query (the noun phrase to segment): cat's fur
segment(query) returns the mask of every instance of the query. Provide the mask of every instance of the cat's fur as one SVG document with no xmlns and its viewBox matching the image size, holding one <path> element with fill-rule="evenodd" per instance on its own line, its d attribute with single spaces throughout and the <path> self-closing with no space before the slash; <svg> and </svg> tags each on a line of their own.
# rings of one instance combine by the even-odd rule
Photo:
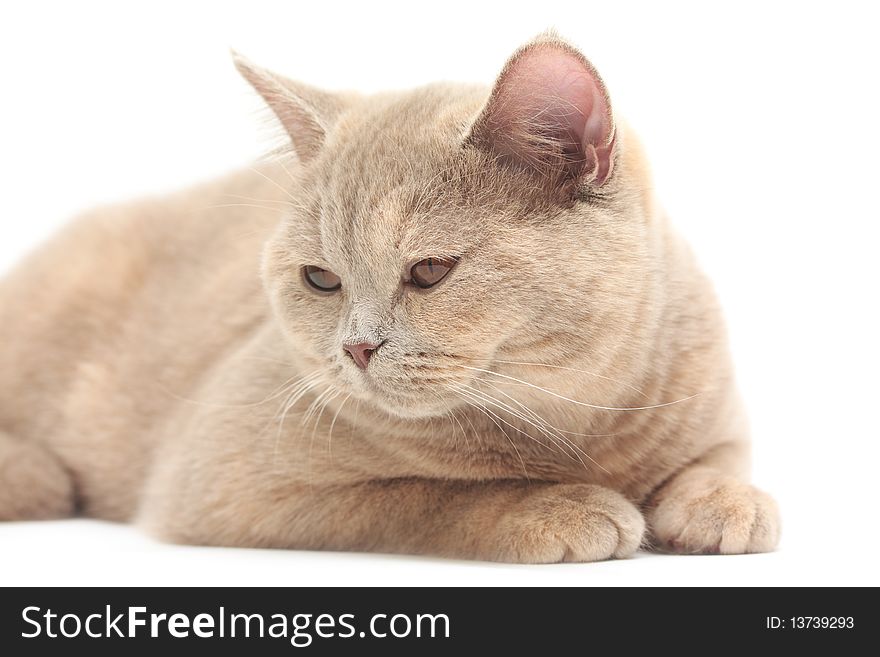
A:
<svg viewBox="0 0 880 657">
<path fill-rule="evenodd" d="M 586 561 L 631 555 L 643 542 L 672 551 L 738 553 L 772 550 L 778 539 L 778 518 L 773 500 L 747 483 L 747 429 L 732 377 L 722 320 L 711 286 L 655 201 L 644 156 L 631 129 L 613 118 L 603 83 L 579 52 L 550 33 L 525 46 L 510 61 L 492 91 L 442 83 L 409 92 L 364 97 L 320 92 L 237 60 L 238 67 L 273 109 L 290 135 L 296 161 L 267 164 L 173 196 L 100 210 L 77 220 L 11 273 L 0 285 L 0 519 L 58 518 L 75 514 L 137 523 L 167 540 L 201 544 L 403 552 L 519 562 Z M 461 258 L 446 280 L 428 291 L 401 284 L 410 263 L 429 256 Z M 302 282 L 302 265 L 321 265 L 342 277 L 343 288 L 335 295 L 317 295 Z M 357 368 L 342 343 L 385 340 L 364 372 Z"/>
</svg>

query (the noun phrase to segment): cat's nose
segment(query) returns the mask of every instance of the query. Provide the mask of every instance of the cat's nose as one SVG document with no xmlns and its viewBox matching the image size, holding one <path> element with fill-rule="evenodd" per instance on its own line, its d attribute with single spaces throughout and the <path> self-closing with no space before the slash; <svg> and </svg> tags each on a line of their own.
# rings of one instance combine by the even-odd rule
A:
<svg viewBox="0 0 880 657">
<path fill-rule="evenodd" d="M 343 345 L 344 350 L 350 355 L 359 368 L 366 369 L 370 359 L 373 354 L 381 345 L 381 343 L 360 342 L 360 343 Z"/>
</svg>

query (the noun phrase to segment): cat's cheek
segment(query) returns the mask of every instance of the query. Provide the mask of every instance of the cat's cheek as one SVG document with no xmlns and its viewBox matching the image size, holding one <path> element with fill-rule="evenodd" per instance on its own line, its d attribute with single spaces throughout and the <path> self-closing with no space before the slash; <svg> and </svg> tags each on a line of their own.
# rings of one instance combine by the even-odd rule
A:
<svg viewBox="0 0 880 657">
<path fill-rule="evenodd" d="M 313 357 L 329 361 L 335 344 L 342 343 L 338 337 L 339 327 L 339 300 L 302 291 L 291 286 L 286 286 L 277 292 L 271 304 L 276 321 L 283 334 L 287 336 L 293 347 L 299 352 L 304 352 Z"/>
<path fill-rule="evenodd" d="M 408 294 L 405 303 L 404 314 L 410 325 L 424 333 L 433 336 L 446 336 L 452 339 L 457 339 L 480 333 L 484 329 L 496 330 L 504 324 L 500 320 L 507 314 L 505 310 L 497 305 L 492 297 L 484 287 L 468 286 L 462 283 L 456 283 L 433 293 L 421 291 Z"/>
</svg>

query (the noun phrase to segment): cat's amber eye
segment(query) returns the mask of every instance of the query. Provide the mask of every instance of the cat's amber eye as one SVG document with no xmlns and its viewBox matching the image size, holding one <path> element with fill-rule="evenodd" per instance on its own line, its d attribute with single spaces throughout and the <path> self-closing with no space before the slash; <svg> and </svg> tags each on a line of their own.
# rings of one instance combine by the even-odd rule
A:
<svg viewBox="0 0 880 657">
<path fill-rule="evenodd" d="M 410 270 L 410 280 L 420 288 L 429 288 L 435 285 L 445 278 L 447 275 L 458 262 L 458 258 L 428 258 L 415 263 Z"/>
<path fill-rule="evenodd" d="M 316 266 L 305 266 L 303 269 L 303 276 L 307 283 L 314 289 L 323 293 L 331 293 L 341 289 L 341 280 L 337 275 L 330 271 Z"/>
</svg>

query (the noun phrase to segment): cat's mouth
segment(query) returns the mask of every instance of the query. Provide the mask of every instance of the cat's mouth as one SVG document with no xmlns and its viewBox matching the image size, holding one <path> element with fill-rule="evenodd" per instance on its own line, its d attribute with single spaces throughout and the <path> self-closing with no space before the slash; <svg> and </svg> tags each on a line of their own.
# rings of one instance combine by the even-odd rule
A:
<svg viewBox="0 0 880 657">
<path fill-rule="evenodd" d="M 353 394 L 393 417 L 412 419 L 422 419 L 446 415 L 464 404 L 468 395 L 474 394 L 472 386 L 474 377 L 473 368 L 464 367 L 460 362 L 471 362 L 469 358 L 448 353 L 422 352 L 399 352 L 387 355 L 381 351 L 372 357 L 366 367 L 358 367 L 356 362 L 341 363 L 347 373 L 345 377 Z"/>
</svg>

